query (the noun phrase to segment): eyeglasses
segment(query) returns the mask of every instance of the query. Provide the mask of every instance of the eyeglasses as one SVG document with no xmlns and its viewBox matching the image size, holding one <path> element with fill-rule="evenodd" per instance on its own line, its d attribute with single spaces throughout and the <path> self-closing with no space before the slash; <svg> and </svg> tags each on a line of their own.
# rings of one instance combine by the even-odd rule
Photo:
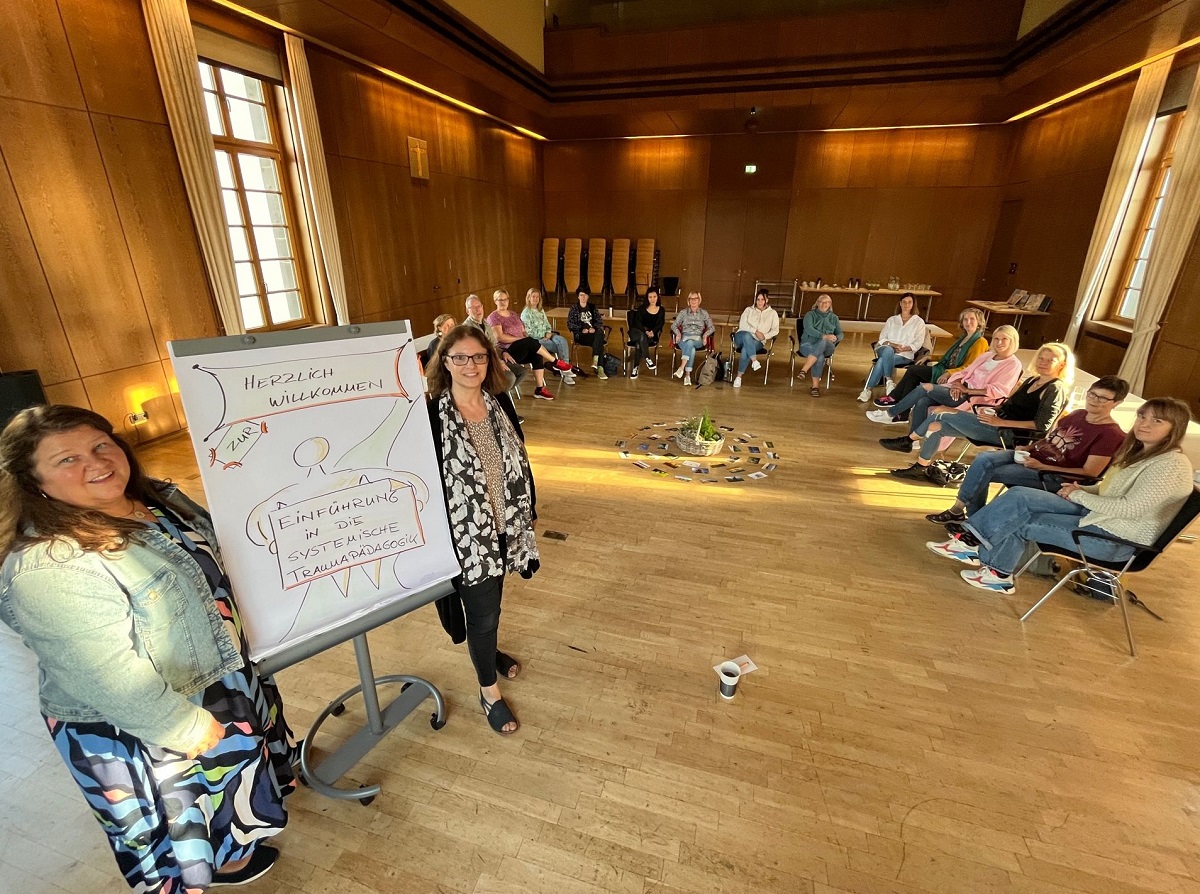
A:
<svg viewBox="0 0 1200 894">
<path fill-rule="evenodd" d="M 466 366 L 469 361 L 476 366 L 485 365 L 488 360 L 488 353 L 476 353 L 474 354 L 450 354 L 446 356 L 454 366 Z"/>
<path fill-rule="evenodd" d="M 1090 390 L 1086 392 L 1086 398 L 1102 402 L 1115 402 L 1117 398 L 1103 395 Z"/>
</svg>

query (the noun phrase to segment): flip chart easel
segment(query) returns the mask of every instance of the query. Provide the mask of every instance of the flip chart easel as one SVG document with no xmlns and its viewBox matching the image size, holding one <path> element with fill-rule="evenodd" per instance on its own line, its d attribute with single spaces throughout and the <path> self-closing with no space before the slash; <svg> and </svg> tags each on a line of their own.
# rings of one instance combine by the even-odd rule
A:
<svg viewBox="0 0 1200 894">
<path fill-rule="evenodd" d="M 227 571 L 238 594 L 251 653 L 260 671 L 269 675 L 347 641 L 353 641 L 360 684 L 335 697 L 314 721 L 299 750 L 302 778 L 319 794 L 368 804 L 381 790 L 378 785 L 343 790 L 333 785 L 427 698 L 435 702 L 430 725 L 437 730 L 445 725 L 445 703 L 436 686 L 421 677 L 406 674 L 374 675 L 366 633 L 452 592 L 450 580 L 457 572 L 409 323 L 395 322 L 170 342 L 169 348 Z M 316 734 L 327 718 L 343 714 L 347 701 L 362 693 L 367 723 L 314 767 L 311 753 Z M 400 695 L 382 707 L 378 688 L 401 683 Z"/>
</svg>

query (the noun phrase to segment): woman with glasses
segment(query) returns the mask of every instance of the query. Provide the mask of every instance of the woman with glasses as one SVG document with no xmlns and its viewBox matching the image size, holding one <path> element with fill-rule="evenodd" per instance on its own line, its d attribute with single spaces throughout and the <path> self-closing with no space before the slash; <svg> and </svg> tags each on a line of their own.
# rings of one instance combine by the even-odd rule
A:
<svg viewBox="0 0 1200 894">
<path fill-rule="evenodd" d="M 1086 556 L 1099 561 L 1122 562 L 1133 556 L 1137 545 L 1153 545 L 1177 514 L 1193 490 L 1193 468 L 1180 446 L 1191 418 L 1187 403 L 1173 398 L 1156 398 L 1145 402 L 1137 411 L 1136 420 L 1115 459 L 1111 473 L 1097 486 L 1066 482 L 1056 493 L 1028 487 L 1014 487 L 970 517 L 960 532 L 944 542 L 928 542 L 927 547 L 936 554 L 972 566 L 960 574 L 971 587 L 1007 594 L 1015 589 L 1013 576 L 1031 544 L 1043 543 L 1074 550 L 1081 549 Z M 1073 536 L 1076 532 L 1108 534 L 1125 542 L 1082 536 L 1077 546 Z"/>
<path fill-rule="evenodd" d="M 949 510 L 925 516 L 929 521 L 939 524 L 960 523 L 983 507 L 987 501 L 989 485 L 995 483 L 1007 486 L 1043 487 L 1052 491 L 1060 490 L 1067 477 L 1098 478 L 1103 474 L 1124 441 L 1125 433 L 1112 418 L 1112 413 L 1129 392 L 1128 382 L 1116 376 L 1106 376 L 1097 380 L 1087 392 L 1085 408 L 1066 414 L 1043 439 L 1019 451 L 1007 450 L 984 451 L 974 459 L 959 489 L 955 503 Z"/>
<path fill-rule="evenodd" d="M 515 678 L 522 668 L 518 661 L 498 649 L 498 627 L 505 574 L 515 572 L 528 579 L 540 566 L 534 531 L 536 493 L 521 430 L 512 401 L 506 394 L 504 368 L 495 346 L 472 327 L 458 326 L 442 339 L 428 370 L 430 420 L 435 451 L 440 463 L 452 537 L 462 573 L 454 579 L 455 593 L 438 601 L 437 608 L 444 627 L 456 644 L 466 640 L 480 689 L 480 704 L 492 729 L 503 736 L 515 733 L 519 725 L 498 687 L 498 677 Z"/>
</svg>

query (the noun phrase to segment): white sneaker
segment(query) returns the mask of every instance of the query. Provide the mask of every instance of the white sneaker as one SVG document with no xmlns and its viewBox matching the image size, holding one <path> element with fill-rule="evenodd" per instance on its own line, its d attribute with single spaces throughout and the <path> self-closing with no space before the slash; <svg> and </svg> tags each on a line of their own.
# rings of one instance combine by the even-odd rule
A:
<svg viewBox="0 0 1200 894">
<path fill-rule="evenodd" d="M 752 359 L 751 364 L 751 369 L 754 371 L 760 371 L 762 364 L 756 359 Z"/>
<path fill-rule="evenodd" d="M 738 388 L 742 387 L 742 376 L 736 376 L 733 382 L 733 387 Z"/>
<path fill-rule="evenodd" d="M 865 387 L 860 393 L 857 398 L 858 401 L 864 403 L 870 400 L 871 396 L 871 390 Z"/>
<path fill-rule="evenodd" d="M 684 368 L 681 367 L 677 369 L 672 373 L 673 377 L 678 378 L 682 378 L 685 374 Z"/>
<path fill-rule="evenodd" d="M 634 365 L 631 370 L 629 377 L 632 379 L 636 379 L 639 374 L 638 366 Z"/>
<path fill-rule="evenodd" d="M 647 356 L 644 361 L 648 371 L 654 371 L 656 368 L 656 363 L 651 357 Z"/>
<path fill-rule="evenodd" d="M 971 547 L 962 542 L 956 535 L 943 542 L 930 541 L 926 543 L 926 547 L 935 554 L 940 556 L 958 561 L 969 566 L 978 567 L 980 563 L 977 547 Z"/>
<path fill-rule="evenodd" d="M 895 386 L 893 380 L 888 377 L 885 381 L 885 395 L 890 395 L 894 389 Z"/>
<path fill-rule="evenodd" d="M 894 419 L 887 410 L 879 409 L 866 412 L 866 416 L 870 421 L 882 424 L 900 424 L 898 420 Z"/>
<path fill-rule="evenodd" d="M 976 570 L 968 570 L 960 572 L 960 576 L 971 586 L 988 591 L 1002 593 L 1012 593 L 1015 588 L 1015 583 L 1011 575 L 1003 575 L 999 574 L 989 567 L 984 566 Z"/>
<path fill-rule="evenodd" d="M 692 383 L 690 373 L 685 373 L 683 380 L 683 386 L 690 386 Z"/>
<path fill-rule="evenodd" d="M 576 384 L 574 376 L 568 372 L 560 372 L 559 374 L 562 381 L 569 386 L 573 386 Z"/>
</svg>

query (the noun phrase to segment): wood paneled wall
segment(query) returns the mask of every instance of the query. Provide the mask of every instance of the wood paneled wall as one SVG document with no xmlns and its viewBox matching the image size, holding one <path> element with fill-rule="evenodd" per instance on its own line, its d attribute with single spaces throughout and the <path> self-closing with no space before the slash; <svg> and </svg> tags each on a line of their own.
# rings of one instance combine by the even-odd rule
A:
<svg viewBox="0 0 1200 894">
<path fill-rule="evenodd" d="M 966 300 L 977 293 L 1006 181 L 1013 130 L 997 127 L 932 130 L 737 136 L 551 143 L 546 148 L 545 194 L 547 235 L 656 237 L 661 253 L 661 274 L 681 276 L 681 288 L 700 287 L 713 310 L 732 310 L 748 303 L 755 279 L 886 280 L 893 273 L 905 281 L 931 282 L 946 294 L 934 309 L 937 319 L 953 319 Z M 758 167 L 754 175 L 744 173 L 747 163 Z"/>
<path fill-rule="evenodd" d="M 93 407 L 136 441 L 179 430 L 183 415 L 173 398 L 166 340 L 219 335 L 219 326 L 204 273 L 137 0 L 48 0 L 0 4 L 0 33 L 22 52 L 0 52 L 0 332 L 0 365 L 5 369 L 37 368 L 52 400 Z M 149 412 L 149 421 L 135 428 L 124 423 L 127 415 L 139 409 Z"/>
<path fill-rule="evenodd" d="M 462 112 L 333 55 L 310 47 L 309 59 L 336 209 L 352 318 L 363 323 L 411 317 L 418 332 L 430 331 L 433 317 L 445 311 L 462 320 L 464 296 L 476 291 L 491 311 L 491 292 L 500 286 L 512 291 L 520 307 L 525 290 L 539 281 L 539 247 L 543 231 L 541 147 L 536 141 L 516 134 L 475 115 Z M 410 174 L 407 137 L 427 140 L 430 180 L 414 180 Z"/>
<path fill-rule="evenodd" d="M 1009 220 L 1010 232 L 997 234 L 987 269 L 997 271 L 982 297 L 1002 298 L 1018 287 L 1053 297 L 1051 317 L 1029 320 L 1020 327 L 1025 340 L 1051 340 L 1065 334 L 1094 225 L 1133 89 L 1130 81 L 1097 92 L 1025 123 L 1018 130 L 1004 199 L 1016 211 Z M 1108 351 L 1085 336 L 1080 340 L 1080 364 L 1094 373 L 1115 372 Z M 1016 273 L 1008 274 L 1009 264 L 1016 264 Z"/>
</svg>

